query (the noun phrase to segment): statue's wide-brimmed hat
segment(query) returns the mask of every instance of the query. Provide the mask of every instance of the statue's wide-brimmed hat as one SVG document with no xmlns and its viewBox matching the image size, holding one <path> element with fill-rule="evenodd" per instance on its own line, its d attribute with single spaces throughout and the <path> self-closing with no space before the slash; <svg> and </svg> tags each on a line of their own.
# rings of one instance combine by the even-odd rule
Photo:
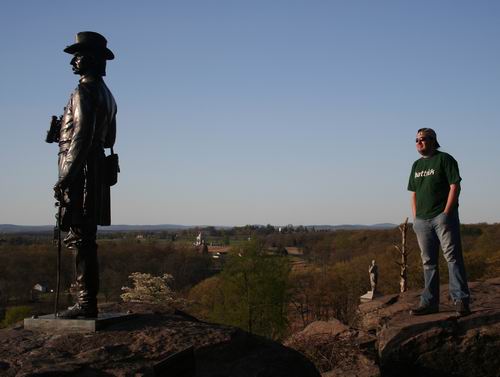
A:
<svg viewBox="0 0 500 377">
<path fill-rule="evenodd" d="M 64 52 L 71 54 L 78 52 L 87 51 L 91 51 L 96 53 L 103 57 L 107 60 L 113 60 L 114 56 L 113 52 L 107 48 L 107 41 L 104 36 L 98 33 L 89 31 L 85 31 L 77 33 L 76 38 L 76 43 L 66 47 L 64 50 Z"/>
</svg>

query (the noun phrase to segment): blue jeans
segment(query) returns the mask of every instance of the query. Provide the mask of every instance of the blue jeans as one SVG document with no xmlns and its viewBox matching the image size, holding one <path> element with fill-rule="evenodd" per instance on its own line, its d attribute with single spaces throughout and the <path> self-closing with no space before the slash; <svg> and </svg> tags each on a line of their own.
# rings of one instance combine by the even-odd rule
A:
<svg viewBox="0 0 500 377">
<path fill-rule="evenodd" d="M 453 301 L 461 300 L 468 304 L 470 297 L 465 270 L 462 249 L 460 233 L 460 223 L 457 209 L 448 214 L 442 213 L 431 219 L 423 219 L 415 218 L 413 228 L 416 235 L 421 252 L 421 256 L 423 267 L 425 286 L 421 298 L 421 305 L 428 306 L 426 305 L 439 306 L 439 289 L 440 285 L 439 278 L 439 246 L 441 246 L 445 260 L 447 261 L 449 274 L 449 292 Z"/>
</svg>

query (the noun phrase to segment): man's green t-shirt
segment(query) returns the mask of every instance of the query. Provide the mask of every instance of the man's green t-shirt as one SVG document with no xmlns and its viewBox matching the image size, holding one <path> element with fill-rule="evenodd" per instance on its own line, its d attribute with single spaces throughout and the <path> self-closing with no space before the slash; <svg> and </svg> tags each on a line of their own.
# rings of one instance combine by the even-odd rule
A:
<svg viewBox="0 0 500 377">
<path fill-rule="evenodd" d="M 457 161 L 450 155 L 444 152 L 436 151 L 433 156 L 426 158 L 421 158 L 414 162 L 409 179 L 408 190 L 416 193 L 416 217 L 423 219 L 429 219 L 438 215 L 444 211 L 446 204 L 451 184 L 458 184 L 461 180 Z"/>
</svg>

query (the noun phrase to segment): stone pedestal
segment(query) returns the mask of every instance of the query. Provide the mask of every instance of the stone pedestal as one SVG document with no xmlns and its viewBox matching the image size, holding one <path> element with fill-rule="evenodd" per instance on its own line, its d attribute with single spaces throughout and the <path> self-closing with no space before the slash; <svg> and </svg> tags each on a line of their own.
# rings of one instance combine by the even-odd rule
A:
<svg viewBox="0 0 500 377">
<path fill-rule="evenodd" d="M 368 291 L 365 295 L 361 296 L 360 295 L 360 300 L 363 304 L 363 302 L 367 302 L 373 300 L 378 297 L 381 297 L 382 295 L 380 292 L 376 291 Z"/>
<path fill-rule="evenodd" d="M 129 319 L 134 317 L 134 314 L 118 313 L 102 313 L 96 318 L 61 319 L 54 317 L 54 314 L 45 315 L 33 318 L 24 318 L 24 326 L 25 330 L 38 331 L 85 333 L 93 333 L 106 327 Z"/>
</svg>

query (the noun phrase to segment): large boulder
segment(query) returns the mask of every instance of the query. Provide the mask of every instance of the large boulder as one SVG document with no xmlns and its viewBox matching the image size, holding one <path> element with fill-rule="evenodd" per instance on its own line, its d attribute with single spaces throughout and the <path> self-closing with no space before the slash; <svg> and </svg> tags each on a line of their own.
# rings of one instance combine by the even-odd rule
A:
<svg viewBox="0 0 500 377">
<path fill-rule="evenodd" d="M 341 334 L 350 330 L 350 328 L 338 320 L 333 318 L 328 321 L 317 321 L 313 322 L 308 325 L 301 331 L 294 335 L 310 337 L 318 335 L 327 335 L 331 337 Z"/>
<path fill-rule="evenodd" d="M 253 335 L 233 327 L 202 322 L 180 312 L 172 313 L 155 306 L 128 304 L 108 309 L 113 312 L 130 310 L 138 314 L 132 319 L 112 326 L 96 333 L 84 334 L 34 332 L 26 330 L 21 326 L 0 330 L 0 375 L 5 376 L 164 376 L 223 377 L 269 377 L 273 376 L 320 377 L 319 373 L 311 362 L 298 352 L 273 341 Z"/>
<path fill-rule="evenodd" d="M 310 324 L 303 330 L 294 334 L 285 341 L 284 344 L 295 349 L 308 356 L 322 373 L 322 377 L 379 377 L 380 373 L 379 369 L 375 362 L 376 358 L 373 351 L 376 338 L 364 332 L 350 328 L 334 318 L 328 321 L 317 321 Z"/>
<path fill-rule="evenodd" d="M 390 295 L 359 305 L 360 317 L 360 328 L 369 333 L 376 335 L 379 361 L 383 376 L 400 376 L 479 377 L 500 377 L 500 292 L 500 278 L 470 284 L 472 299 L 471 308 L 473 314 L 460 318 L 456 316 L 453 304 L 448 298 L 448 286 L 441 286 L 441 304 L 439 313 L 417 317 L 409 315 L 409 309 L 419 303 L 419 292 L 413 291 L 398 295 Z"/>
</svg>

